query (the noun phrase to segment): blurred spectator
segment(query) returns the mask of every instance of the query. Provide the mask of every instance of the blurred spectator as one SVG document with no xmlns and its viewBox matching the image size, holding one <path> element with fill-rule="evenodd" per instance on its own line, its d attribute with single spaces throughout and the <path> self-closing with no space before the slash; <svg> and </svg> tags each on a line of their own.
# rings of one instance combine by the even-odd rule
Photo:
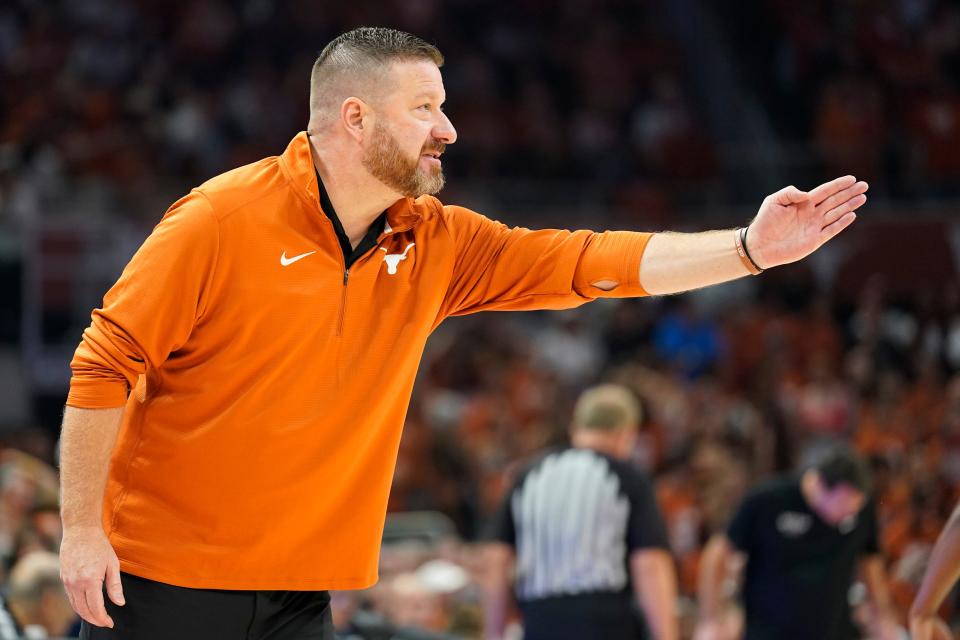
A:
<svg viewBox="0 0 960 640">
<path fill-rule="evenodd" d="M 332 591 L 332 608 L 337 637 L 346 640 L 444 640 L 456 638 L 479 638 L 482 632 L 478 590 L 480 566 L 473 566 L 469 558 L 477 558 L 476 550 L 463 548 L 456 541 L 448 540 L 436 546 L 417 544 L 410 542 L 384 546 L 380 582 L 372 588 L 364 591 Z"/>
<path fill-rule="evenodd" d="M 718 329 L 712 319 L 705 317 L 696 309 L 688 298 L 674 299 L 654 329 L 653 342 L 660 356 L 675 367 L 678 373 L 686 377 L 696 377 L 710 370 L 719 357 L 722 346 Z"/>
<path fill-rule="evenodd" d="M 37 549 L 59 551 L 60 527 L 58 513 L 58 481 L 55 471 L 37 458 L 14 449 L 0 450 L 0 560 L 0 575 L 5 575 L 6 571 L 26 552 Z"/>
<path fill-rule="evenodd" d="M 6 595 L 6 603 L 23 636 L 29 638 L 61 637 L 66 636 L 77 620 L 60 580 L 59 561 L 56 553 L 49 551 L 32 551 L 21 557 L 12 569 Z"/>
</svg>

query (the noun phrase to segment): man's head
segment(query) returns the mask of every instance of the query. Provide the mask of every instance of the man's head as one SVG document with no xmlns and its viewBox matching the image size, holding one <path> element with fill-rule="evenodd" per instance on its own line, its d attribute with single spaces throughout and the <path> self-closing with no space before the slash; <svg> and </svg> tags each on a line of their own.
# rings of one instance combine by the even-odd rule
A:
<svg viewBox="0 0 960 640">
<path fill-rule="evenodd" d="M 844 446 L 838 446 L 832 448 L 812 467 L 804 474 L 803 482 L 805 495 L 811 507 L 828 523 L 836 525 L 856 515 L 864 506 L 872 490 L 872 481 L 870 472 L 866 463 L 850 449 Z"/>
<path fill-rule="evenodd" d="M 641 417 L 640 406 L 634 394 L 625 387 L 612 384 L 603 384 L 588 389 L 581 394 L 574 409 L 570 430 L 572 444 L 576 447 L 596 449 L 619 458 L 626 458 L 632 451 Z"/>
<path fill-rule="evenodd" d="M 444 58 L 437 48 L 410 34 L 390 29 L 363 27 L 340 35 L 324 48 L 314 64 L 311 77 L 309 134 L 346 142 L 349 152 L 358 154 L 363 167 L 375 178 L 392 190 L 403 196 L 411 197 L 438 192 L 443 187 L 444 178 L 439 158 L 446 146 L 456 141 L 456 132 L 441 108 L 446 96 L 440 71 Z"/>
<path fill-rule="evenodd" d="M 59 559 L 56 553 L 45 551 L 33 551 L 23 556 L 14 566 L 10 575 L 7 597 L 9 608 L 21 626 L 37 625 L 44 628 L 50 636 L 65 636 L 76 618 L 60 579 Z"/>
</svg>

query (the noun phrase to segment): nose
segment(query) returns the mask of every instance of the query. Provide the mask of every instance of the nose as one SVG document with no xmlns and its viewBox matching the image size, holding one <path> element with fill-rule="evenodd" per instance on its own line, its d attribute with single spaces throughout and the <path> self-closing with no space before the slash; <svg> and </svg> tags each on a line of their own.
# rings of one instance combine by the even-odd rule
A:
<svg viewBox="0 0 960 640">
<path fill-rule="evenodd" d="M 457 133 L 450 120 L 444 112 L 439 111 L 439 122 L 436 124 L 432 133 L 434 138 L 441 141 L 445 144 L 454 144 L 457 138 Z"/>
</svg>

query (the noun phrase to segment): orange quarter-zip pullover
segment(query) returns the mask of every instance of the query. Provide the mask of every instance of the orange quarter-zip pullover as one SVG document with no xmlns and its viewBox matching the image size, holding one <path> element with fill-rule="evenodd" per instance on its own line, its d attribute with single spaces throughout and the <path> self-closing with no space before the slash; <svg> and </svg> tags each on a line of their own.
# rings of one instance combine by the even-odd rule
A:
<svg viewBox="0 0 960 640">
<path fill-rule="evenodd" d="M 646 295 L 638 282 L 640 261 L 650 233 L 512 229 L 459 206 L 444 206 L 432 196 L 400 200 L 391 207 L 377 245 L 347 269 L 331 223 L 320 209 L 314 165 L 306 133 L 298 134 L 283 153 L 212 178 L 172 205 L 94 312 L 73 360 L 68 405 L 83 408 L 126 407 L 118 441 L 111 459 L 102 522 L 125 572 L 170 584 L 194 588 L 300 590 L 366 588 L 375 582 L 388 494 L 406 410 L 426 339 L 445 317 L 482 311 L 572 308 L 598 297 Z M 605 279 L 620 283 L 611 293 L 591 285 Z"/>
</svg>

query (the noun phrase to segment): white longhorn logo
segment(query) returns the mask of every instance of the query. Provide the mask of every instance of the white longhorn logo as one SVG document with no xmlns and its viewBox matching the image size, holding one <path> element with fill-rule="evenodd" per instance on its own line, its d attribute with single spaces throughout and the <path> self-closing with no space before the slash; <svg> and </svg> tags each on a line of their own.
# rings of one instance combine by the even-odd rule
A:
<svg viewBox="0 0 960 640">
<path fill-rule="evenodd" d="M 395 275 L 397 272 L 398 265 L 400 261 L 405 260 L 408 252 L 414 245 L 416 243 L 409 243 L 402 254 L 388 254 L 386 249 L 380 246 L 380 250 L 385 252 L 384 260 L 388 267 L 388 275 Z"/>
</svg>

